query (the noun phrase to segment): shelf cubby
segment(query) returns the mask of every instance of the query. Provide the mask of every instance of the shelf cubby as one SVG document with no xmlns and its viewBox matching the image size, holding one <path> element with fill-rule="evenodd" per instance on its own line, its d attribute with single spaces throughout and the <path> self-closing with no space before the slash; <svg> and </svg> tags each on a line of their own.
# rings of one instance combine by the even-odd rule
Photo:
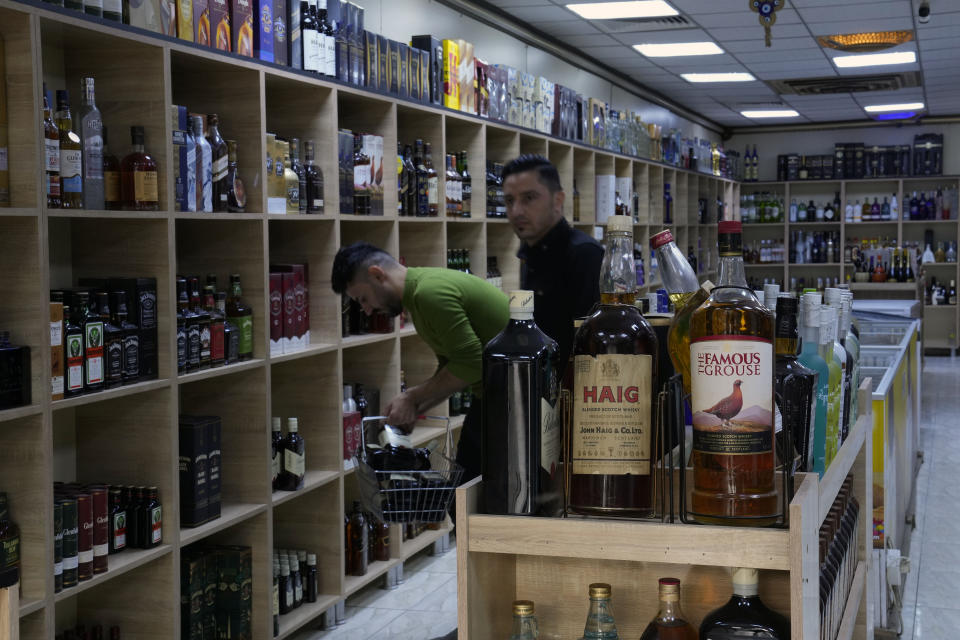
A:
<svg viewBox="0 0 960 640">
<path fill-rule="evenodd" d="M 517 256 L 517 252 L 520 248 L 520 242 L 510 225 L 487 225 L 487 256 L 496 256 L 499 269 L 503 278 L 503 290 L 507 292 L 520 288 L 520 262 Z"/>
<path fill-rule="evenodd" d="M 379 406 L 371 395 L 367 394 L 369 405 L 369 415 L 380 415 L 388 403 L 400 392 L 399 383 L 399 376 L 401 368 L 399 345 L 393 334 L 389 334 L 390 340 L 361 345 L 344 350 L 342 357 L 342 385 L 361 383 L 365 389 L 373 388 L 379 391 Z M 407 374 L 407 382 L 410 387 L 417 383 Z M 343 453 L 340 447 L 338 454 Z"/>
<path fill-rule="evenodd" d="M 520 133 L 513 129 L 506 128 L 488 122 L 486 126 L 486 159 L 488 163 L 493 162 L 505 164 L 520 154 Z"/>
<path fill-rule="evenodd" d="M 38 182 L 35 168 L 41 165 L 35 132 L 39 130 L 42 100 L 36 101 L 42 89 L 36 86 L 33 61 L 29 56 L 15 55 L 19 51 L 32 51 L 34 47 L 34 32 L 30 15 L 0 7 L 0 35 L 6 48 L 5 73 L 7 86 L 6 99 L 9 123 L 7 140 L 9 159 L 17 158 L 17 162 L 9 162 L 10 207 L 35 208 L 39 206 L 43 183 Z"/>
<path fill-rule="evenodd" d="M 580 213 L 578 224 L 593 224 L 596 220 L 595 207 L 596 189 L 595 152 L 574 147 L 573 156 L 573 168 L 574 174 L 573 178 L 579 193 Z M 571 187 L 570 197 L 573 198 L 573 188 Z"/>
<path fill-rule="evenodd" d="M 48 626 L 47 617 L 45 609 L 39 609 L 28 614 L 24 614 L 20 617 L 19 624 L 19 637 L 23 640 L 44 640 L 53 634 L 47 632 Z"/>
<path fill-rule="evenodd" d="M 175 105 L 185 106 L 189 114 L 202 114 L 206 124 L 206 116 L 215 113 L 219 119 L 218 129 L 223 139 L 237 141 L 237 167 L 246 189 L 247 200 L 246 213 L 264 213 L 266 209 L 265 175 L 264 124 L 261 119 L 263 108 L 262 73 L 258 70 L 210 57 L 199 57 L 174 50 L 170 52 L 170 79 L 172 100 Z M 167 114 L 165 104 L 163 114 Z M 172 183 L 168 191 L 172 192 Z"/>
<path fill-rule="evenodd" d="M 519 146 L 520 150 L 520 154 L 534 154 L 546 157 L 548 152 L 548 143 L 545 137 L 537 135 L 532 135 L 524 133 L 520 133 Z"/>
<path fill-rule="evenodd" d="M 648 165 L 648 190 L 649 224 L 656 226 L 662 226 L 664 223 L 664 189 L 665 175 L 668 170 L 658 165 Z"/>
<path fill-rule="evenodd" d="M 447 267 L 443 228 L 444 224 L 442 220 L 436 219 L 433 224 L 423 225 L 400 225 L 399 230 L 399 251 L 397 256 L 403 256 L 407 267 Z"/>
<path fill-rule="evenodd" d="M 398 112 L 397 103 L 367 96 L 345 89 L 338 89 L 337 100 L 338 126 L 350 130 L 355 134 L 370 134 L 383 136 L 383 155 L 381 166 L 374 168 L 375 172 L 382 175 L 383 201 L 383 212 L 385 217 L 397 218 L 397 179 L 395 153 L 398 140 L 398 130 L 397 126 Z M 434 166 L 441 177 L 443 172 L 442 163 L 438 164 L 438 156 L 442 161 L 442 144 L 432 150 Z M 328 181 L 331 185 L 336 184 L 331 177 Z M 442 198 L 439 209 L 443 210 Z"/>
<path fill-rule="evenodd" d="M 563 214 L 568 222 L 572 222 L 573 208 L 573 191 L 574 175 L 573 148 L 568 144 L 548 140 L 546 156 L 557 169 L 561 185 L 566 193 L 563 206 Z"/>
<path fill-rule="evenodd" d="M 340 247 L 362 241 L 370 243 L 397 257 L 399 249 L 397 225 L 392 221 L 375 218 L 368 220 L 340 220 Z"/>
<path fill-rule="evenodd" d="M 444 115 L 445 143 L 448 153 L 458 153 L 466 150 L 468 171 L 471 177 L 472 194 L 471 199 L 471 219 L 483 219 L 485 215 L 486 194 L 485 183 L 486 149 L 484 142 L 484 128 L 481 123 L 473 119 L 448 115 Z"/>
<path fill-rule="evenodd" d="M 470 268 L 472 272 L 482 278 L 486 276 L 486 261 L 488 254 L 486 240 L 486 234 L 478 234 L 473 225 L 465 224 L 447 224 L 446 226 L 446 249 L 467 249 L 470 253 Z"/>
<path fill-rule="evenodd" d="M 651 208 L 649 199 L 646 195 L 649 189 L 649 182 L 650 166 L 644 163 L 634 162 L 632 164 L 634 189 L 638 195 L 637 202 L 637 211 L 633 212 L 635 217 L 639 224 L 644 225 L 650 223 L 650 219 Z"/>
</svg>

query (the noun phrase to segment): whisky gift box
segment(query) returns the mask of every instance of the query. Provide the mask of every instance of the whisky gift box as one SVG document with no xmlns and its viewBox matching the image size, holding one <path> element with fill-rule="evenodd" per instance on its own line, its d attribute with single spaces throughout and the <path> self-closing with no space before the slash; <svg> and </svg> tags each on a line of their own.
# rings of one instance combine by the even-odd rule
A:
<svg viewBox="0 0 960 640">
<path fill-rule="evenodd" d="M 212 46 L 211 32 L 210 5 L 211 0 L 193 0 L 192 4 L 193 14 L 194 42 L 199 45 L 206 46 Z"/>
<path fill-rule="evenodd" d="M 393 40 L 388 40 L 388 65 L 389 69 L 388 73 L 389 77 L 388 92 L 393 95 L 399 95 L 400 88 L 399 60 L 400 42 Z"/>
<path fill-rule="evenodd" d="M 274 62 L 284 66 L 288 65 L 288 56 L 287 41 L 289 26 L 287 22 L 287 0 L 273 0 L 274 40 Z M 292 2 L 300 0 L 289 0 Z"/>
<path fill-rule="evenodd" d="M 176 34 L 179 39 L 194 42 L 193 7 L 192 0 L 176 0 Z"/>
<path fill-rule="evenodd" d="M 270 323 L 270 355 L 278 355 L 284 353 L 284 304 L 282 290 L 282 274 L 275 272 L 272 268 L 269 277 Z"/>
<path fill-rule="evenodd" d="M 285 353 L 301 350 L 310 344 L 309 319 L 308 265 L 301 263 L 295 264 L 274 264 L 270 266 L 271 277 L 275 274 L 281 275 L 281 287 L 283 302 L 283 348 Z"/>
<path fill-rule="evenodd" d="M 398 43 L 398 48 L 397 65 L 396 70 L 399 76 L 398 87 L 398 95 L 402 98 L 410 98 L 409 77 L 409 46 L 403 43 Z"/>
<path fill-rule="evenodd" d="M 207 416 L 205 427 L 205 436 L 207 447 L 207 472 L 208 480 L 207 495 L 208 501 L 207 512 L 208 520 L 212 520 L 220 517 L 221 513 L 222 459 L 221 442 L 221 435 L 222 429 L 221 418 L 217 416 Z"/>
<path fill-rule="evenodd" d="M 469 113 L 476 113 L 474 88 L 476 72 L 474 60 L 474 45 L 462 39 L 457 41 L 458 49 L 458 70 L 457 75 L 459 86 L 458 90 L 460 110 Z"/>
<path fill-rule="evenodd" d="M 336 52 L 336 78 L 344 82 L 349 82 L 350 76 L 350 59 L 349 26 L 348 22 L 350 17 L 346 2 L 342 0 L 328 0 L 328 15 L 337 25 L 335 36 Z"/>
<path fill-rule="evenodd" d="M 0 347 L 0 409 L 4 409 L 31 404 L 31 373 L 30 350 L 28 346 L 19 346 L 9 345 Z"/>
<path fill-rule="evenodd" d="M 377 34 L 377 64 L 378 68 L 377 75 L 378 83 L 377 88 L 381 91 L 388 92 L 390 81 L 389 50 L 389 41 L 385 36 Z"/>
<path fill-rule="evenodd" d="M 197 200 L 196 195 L 196 160 L 195 149 L 192 143 L 192 136 L 188 136 L 188 112 L 186 106 L 170 105 L 170 117 L 173 147 L 173 169 L 175 190 L 174 195 L 174 211 L 192 212 L 196 211 Z"/>
<path fill-rule="evenodd" d="M 182 415 L 179 418 L 179 490 L 181 526 L 186 527 L 198 526 L 208 521 L 208 474 L 207 461 L 208 445 L 206 439 L 206 421 L 201 417 Z"/>
<path fill-rule="evenodd" d="M 416 35 L 411 38 L 411 45 L 416 48 L 428 52 L 429 59 L 427 66 L 428 83 L 424 86 L 428 92 L 428 98 L 423 101 L 438 105 L 443 104 L 442 74 L 441 70 L 444 58 L 442 42 L 436 37 L 429 35 Z"/>
<path fill-rule="evenodd" d="M 296 277 L 292 271 L 276 273 L 280 276 L 282 295 L 282 312 L 281 345 L 284 353 L 294 352 L 298 336 L 298 325 L 296 309 Z"/>
<path fill-rule="evenodd" d="M 421 51 L 407 46 L 408 60 L 408 73 L 409 95 L 410 99 L 418 102 L 422 102 L 421 77 L 420 66 L 421 56 L 420 58 Z"/>
<path fill-rule="evenodd" d="M 443 99 L 443 105 L 454 110 L 459 110 L 460 103 L 459 96 L 459 78 L 458 74 L 459 66 L 459 54 L 457 41 L 448 39 L 443 40 L 443 59 L 441 71 L 442 75 Z"/>
<path fill-rule="evenodd" d="M 64 398 L 64 367 L 65 359 L 63 339 L 63 302 L 50 302 L 50 334 L 51 356 L 51 400 L 58 400 Z"/>
<path fill-rule="evenodd" d="M 204 565 L 204 554 L 197 552 L 184 552 L 181 561 L 181 590 L 180 594 L 181 610 L 181 630 L 180 639 L 185 640 L 203 640 L 203 609 L 205 580 Z"/>
<path fill-rule="evenodd" d="M 230 0 L 230 23 L 232 28 L 231 39 L 232 51 L 242 56 L 254 57 L 254 44 L 253 11 L 252 0 Z"/>
<path fill-rule="evenodd" d="M 130 26 L 138 27 L 144 29 L 157 33 L 163 33 L 161 22 L 161 0 L 129 0 L 128 11 Z"/>
<path fill-rule="evenodd" d="M 218 580 L 219 584 L 216 607 L 217 631 L 218 640 L 249 640 L 251 636 L 252 551 L 249 547 L 231 546 L 217 547 Z"/>
<path fill-rule="evenodd" d="M 233 41 L 231 25 L 231 17 L 229 0 L 209 0 L 210 19 L 212 31 L 213 45 L 218 50 L 229 51 L 233 50 Z"/>
<path fill-rule="evenodd" d="M 219 578 L 218 557 L 214 550 L 208 550 L 202 553 L 203 569 L 203 601 L 202 608 L 203 640 L 217 640 L 217 628 L 216 609 L 219 584 Z"/>
<path fill-rule="evenodd" d="M 353 189 L 353 135 L 350 130 L 340 129 L 338 133 L 338 154 L 340 214 L 354 214 Z"/>
<path fill-rule="evenodd" d="M 419 81 L 421 93 L 421 102 L 427 104 L 431 104 L 430 81 L 430 55 L 429 51 L 414 48 L 410 50 L 414 53 L 419 53 L 420 59 L 419 65 L 420 79 Z"/>
<path fill-rule="evenodd" d="M 168 36 L 177 37 L 177 0 L 160 0 L 159 5 L 160 9 L 161 33 Z"/>
<path fill-rule="evenodd" d="M 254 57 L 266 62 L 274 62 L 274 37 L 273 0 L 252 0 L 254 4 L 253 19 L 253 39 Z"/>
<path fill-rule="evenodd" d="M 287 9 L 287 40 L 288 62 L 290 67 L 296 69 L 303 69 L 302 50 L 302 40 L 300 6 L 299 0 L 288 0 Z"/>
<path fill-rule="evenodd" d="M 364 59 L 366 82 L 366 87 L 373 89 L 379 89 L 379 71 L 377 35 L 369 31 L 364 31 L 363 35 L 364 41 Z"/>
</svg>

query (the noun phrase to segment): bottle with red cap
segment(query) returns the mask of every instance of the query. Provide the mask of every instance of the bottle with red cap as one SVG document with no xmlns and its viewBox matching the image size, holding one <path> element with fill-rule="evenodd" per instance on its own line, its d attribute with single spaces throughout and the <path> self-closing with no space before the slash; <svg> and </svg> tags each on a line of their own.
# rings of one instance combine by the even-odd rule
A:
<svg viewBox="0 0 960 640">
<path fill-rule="evenodd" d="M 680 608 L 680 582 L 677 578 L 666 577 L 659 579 L 659 594 L 660 606 L 658 614 L 648 625 L 640 637 L 640 640 L 697 640 L 698 634 L 695 628 L 690 624 Z"/>
</svg>

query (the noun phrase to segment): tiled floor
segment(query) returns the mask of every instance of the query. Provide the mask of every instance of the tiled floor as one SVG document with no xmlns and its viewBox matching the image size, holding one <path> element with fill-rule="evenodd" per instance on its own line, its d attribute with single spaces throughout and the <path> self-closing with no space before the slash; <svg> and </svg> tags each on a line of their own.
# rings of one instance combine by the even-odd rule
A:
<svg viewBox="0 0 960 640">
<path fill-rule="evenodd" d="M 450 550 L 434 558 L 424 551 L 404 564 L 404 583 L 392 591 L 379 588 L 379 580 L 346 600 L 346 623 L 331 630 L 300 636 L 300 640 L 368 639 L 395 640 L 425 640 L 446 635 L 457 627 L 457 593 L 455 540 L 451 537 Z"/>
<path fill-rule="evenodd" d="M 924 451 L 925 459 L 917 479 L 916 528 L 913 533 L 910 550 L 911 568 L 905 588 L 904 599 L 902 640 L 943 640 L 955 637 L 960 626 L 960 602 L 955 598 L 960 589 L 960 573 L 957 569 L 960 553 L 957 543 L 960 524 L 960 494 L 957 490 L 955 471 L 960 462 L 960 442 L 956 438 L 956 426 L 960 408 L 960 361 L 945 357 L 927 357 L 924 365 L 920 448 Z"/>
</svg>

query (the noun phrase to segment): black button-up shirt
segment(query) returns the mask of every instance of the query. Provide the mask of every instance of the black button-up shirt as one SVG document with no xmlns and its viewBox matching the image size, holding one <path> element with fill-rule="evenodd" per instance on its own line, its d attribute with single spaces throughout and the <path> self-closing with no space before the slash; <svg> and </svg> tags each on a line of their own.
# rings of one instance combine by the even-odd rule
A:
<svg viewBox="0 0 960 640">
<path fill-rule="evenodd" d="M 558 343 L 561 370 L 565 367 L 571 352 L 573 339 L 573 319 L 588 315 L 599 299 L 599 277 L 604 249 L 602 245 L 582 232 L 571 227 L 565 219 L 561 219 L 540 242 L 533 246 L 523 244 L 517 254 L 521 261 L 521 285 L 523 289 L 534 291 L 535 297 L 534 319 L 540 328 Z"/>
</svg>

